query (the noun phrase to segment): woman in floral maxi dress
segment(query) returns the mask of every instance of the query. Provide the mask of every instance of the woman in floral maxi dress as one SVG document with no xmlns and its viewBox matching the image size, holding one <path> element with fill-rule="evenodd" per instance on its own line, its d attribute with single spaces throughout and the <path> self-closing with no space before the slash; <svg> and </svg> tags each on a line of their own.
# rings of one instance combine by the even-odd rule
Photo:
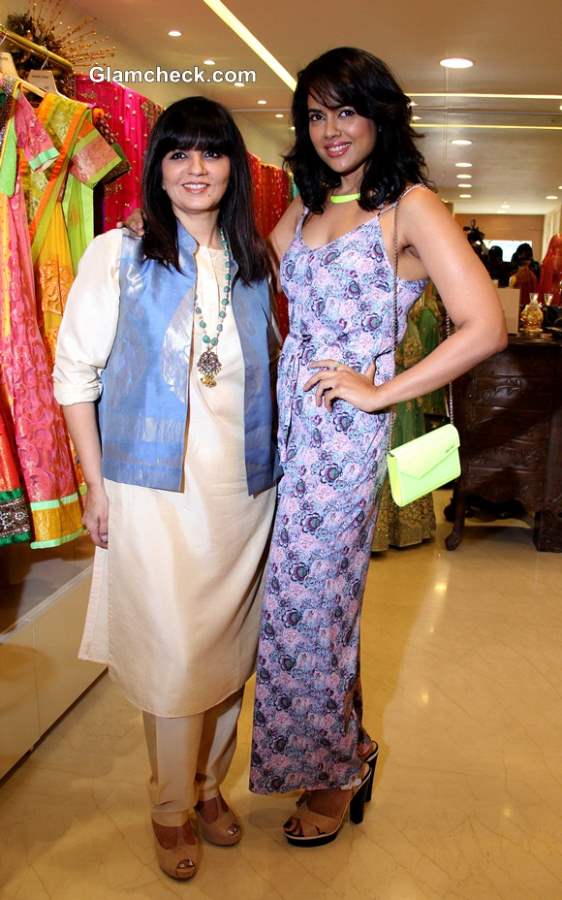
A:
<svg viewBox="0 0 562 900">
<path fill-rule="evenodd" d="M 284 471 L 267 573 L 258 661 L 250 787 L 259 794 L 305 789 L 296 811 L 283 828 L 288 841 L 303 846 L 325 843 L 336 837 L 350 806 L 352 821 L 360 821 L 371 790 L 377 747 L 363 728 L 359 657 L 360 617 L 378 495 L 384 476 L 392 405 L 435 389 L 505 345 L 503 315 L 486 273 L 439 199 L 424 184 L 423 159 L 414 146 L 408 101 L 384 63 L 364 51 L 342 48 L 328 52 L 301 71 L 293 102 L 296 143 L 288 158 L 302 197 L 293 202 L 271 237 L 280 261 L 280 281 L 289 301 L 290 331 L 283 348 L 278 376 L 279 442 Z M 458 331 L 418 365 L 394 378 L 394 348 L 405 332 L 407 312 L 424 289 L 429 274 L 437 285 Z M 394 313 L 394 234 L 398 259 L 397 322 Z"/>
</svg>

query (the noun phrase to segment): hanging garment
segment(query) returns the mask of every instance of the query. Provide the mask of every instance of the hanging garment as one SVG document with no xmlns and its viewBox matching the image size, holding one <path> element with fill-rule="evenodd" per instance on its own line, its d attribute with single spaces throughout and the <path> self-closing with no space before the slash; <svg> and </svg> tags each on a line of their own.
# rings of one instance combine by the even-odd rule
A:
<svg viewBox="0 0 562 900">
<path fill-rule="evenodd" d="M 4 545 L 17 542 L 27 542 L 31 540 L 31 529 L 27 504 L 22 489 L 4 412 L 0 406 L 0 545 Z"/>
<path fill-rule="evenodd" d="M 372 544 L 373 551 L 386 551 L 390 546 L 401 547 L 411 546 L 433 538 L 436 526 L 432 495 L 425 496 L 403 507 L 397 507 L 392 498 L 387 477 L 383 486 Z M 414 399 L 396 404 L 391 440 L 391 447 L 396 447 L 424 434 L 426 430 L 425 425 L 423 402 L 421 398 Z M 406 370 L 419 362 L 425 356 L 417 323 L 417 316 L 423 301 L 421 297 L 413 306 L 408 316 L 406 333 L 396 352 L 395 358 L 396 374 Z"/>
<path fill-rule="evenodd" d="M 1 263 L 0 292 L 0 387 L 6 419 L 32 514 L 33 538 L 32 548 L 58 545 L 83 533 L 80 503 L 67 434 L 62 414 L 53 394 L 51 368 L 37 321 L 33 268 L 25 203 L 21 182 L 21 166 L 24 158 L 29 169 L 34 172 L 52 164 L 59 154 L 26 98 L 21 94 L 16 80 L 0 74 L 0 241 Z"/>
<path fill-rule="evenodd" d="M 106 185 L 103 202 L 103 230 L 108 230 L 117 226 L 118 222 L 124 221 L 134 210 L 142 207 L 142 173 L 144 156 L 148 145 L 150 133 L 163 108 L 135 91 L 112 82 L 95 83 L 87 75 L 76 75 L 76 96 L 78 100 L 103 109 L 107 116 L 109 126 L 130 164 L 130 171 L 115 182 Z"/>
<path fill-rule="evenodd" d="M 91 111 L 86 105 L 56 94 L 46 94 L 35 112 L 59 153 L 56 162 L 46 171 L 27 170 L 24 183 L 26 195 L 38 307 L 39 322 L 51 363 L 54 364 L 56 339 L 66 300 L 81 256 L 94 235 L 93 222 L 93 186 L 122 161 L 92 125 Z"/>
</svg>

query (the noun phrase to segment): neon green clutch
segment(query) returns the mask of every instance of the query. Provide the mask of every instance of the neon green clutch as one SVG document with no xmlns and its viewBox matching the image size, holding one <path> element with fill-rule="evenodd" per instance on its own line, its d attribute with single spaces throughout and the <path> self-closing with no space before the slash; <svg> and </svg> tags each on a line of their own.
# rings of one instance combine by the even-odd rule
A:
<svg viewBox="0 0 562 900">
<path fill-rule="evenodd" d="M 461 470 L 459 452 L 460 441 L 459 434 L 454 425 L 448 424 L 393 449 L 387 453 L 388 470 L 391 492 L 394 502 L 401 507 L 406 505 L 459 477 Z"/>
</svg>

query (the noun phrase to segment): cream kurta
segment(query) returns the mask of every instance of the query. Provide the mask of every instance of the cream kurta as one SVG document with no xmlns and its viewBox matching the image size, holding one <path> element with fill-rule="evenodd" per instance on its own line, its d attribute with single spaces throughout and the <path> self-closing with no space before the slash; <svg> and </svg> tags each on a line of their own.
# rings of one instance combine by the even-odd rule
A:
<svg viewBox="0 0 562 900">
<path fill-rule="evenodd" d="M 241 687 L 254 668 L 260 613 L 259 588 L 275 505 L 275 488 L 254 497 L 248 496 L 244 458 L 244 363 L 234 316 L 230 306 L 217 350 L 222 366 L 215 388 L 202 386 L 195 364 L 204 348 L 203 333 L 195 316 L 183 493 L 105 481 L 109 502 L 109 549 L 96 549 L 91 595 L 80 654 L 85 659 L 106 662 L 131 703 L 158 716 L 188 716 L 210 708 Z M 60 334 L 54 389 L 61 404 L 92 399 L 93 373 L 106 360 L 115 335 L 119 294 L 120 231 L 111 231 L 90 246 L 73 287 Z M 215 335 L 225 276 L 224 252 L 201 247 L 197 252 L 197 299 L 210 336 Z M 88 328 L 89 365 L 84 365 L 83 341 L 79 352 L 72 347 L 83 328 Z M 108 269 L 108 255 L 112 258 L 111 273 L 100 285 L 100 272 Z"/>
</svg>

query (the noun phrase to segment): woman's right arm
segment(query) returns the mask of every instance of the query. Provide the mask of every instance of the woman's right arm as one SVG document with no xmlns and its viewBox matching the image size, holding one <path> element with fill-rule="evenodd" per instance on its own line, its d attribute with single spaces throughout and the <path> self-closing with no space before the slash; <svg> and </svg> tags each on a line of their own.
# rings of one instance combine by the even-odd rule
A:
<svg viewBox="0 0 562 900">
<path fill-rule="evenodd" d="M 277 280 L 277 291 L 281 290 L 279 282 L 279 273 L 280 261 L 294 239 L 298 221 L 303 212 L 304 208 L 301 197 L 297 196 L 291 203 L 275 227 L 270 234 L 268 240 L 268 247 L 272 264 Z"/>
<path fill-rule="evenodd" d="M 70 291 L 58 336 L 54 373 L 54 390 L 57 401 L 62 405 L 69 432 L 76 449 L 88 488 L 83 521 L 94 543 L 103 548 L 107 547 L 107 527 L 108 505 L 101 470 L 101 452 L 95 408 L 95 404 L 101 393 L 100 372 L 105 366 L 113 345 L 117 326 L 119 302 L 119 266 L 122 232 L 115 230 L 98 237 L 89 245 L 80 262 L 77 275 Z"/>
</svg>

